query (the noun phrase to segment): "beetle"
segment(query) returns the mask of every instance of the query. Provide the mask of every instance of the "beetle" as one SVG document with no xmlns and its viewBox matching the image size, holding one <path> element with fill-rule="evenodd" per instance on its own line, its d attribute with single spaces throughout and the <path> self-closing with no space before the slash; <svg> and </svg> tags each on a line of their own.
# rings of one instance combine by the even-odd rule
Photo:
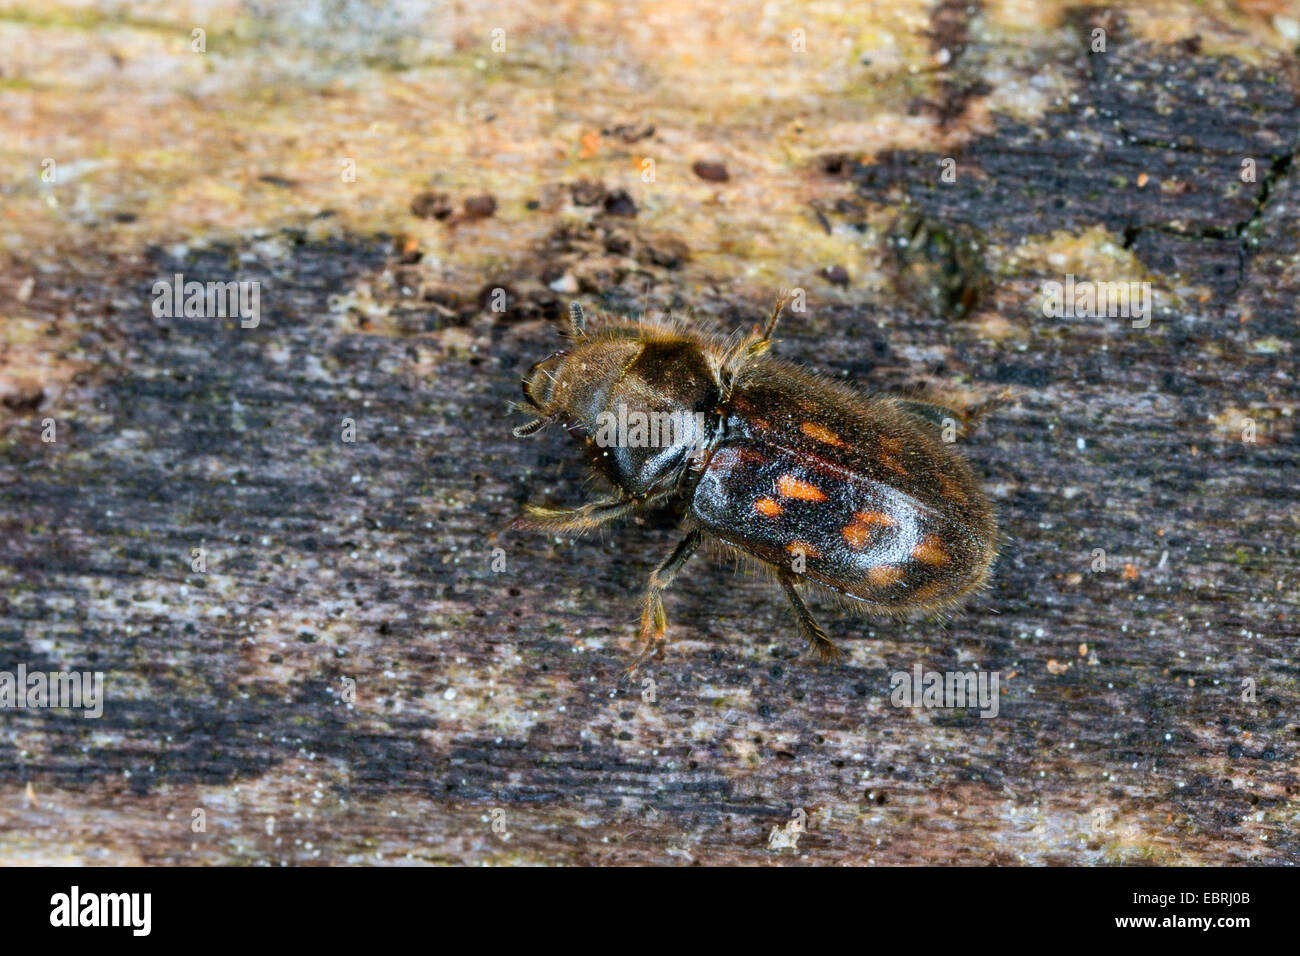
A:
<svg viewBox="0 0 1300 956">
<path fill-rule="evenodd" d="M 536 417 L 513 432 L 525 438 L 560 420 L 584 444 L 590 463 L 613 487 L 613 494 L 568 510 L 527 504 L 513 527 L 556 533 L 580 533 L 641 511 L 685 499 L 684 537 L 650 576 L 642 602 L 640 648 L 629 675 L 662 643 L 668 629 L 661 594 L 706 539 L 772 572 L 784 590 L 809 650 L 824 661 L 839 661 L 843 654 L 817 623 L 798 590 L 804 584 L 829 590 L 863 611 L 889 616 L 949 608 L 986 583 L 999 541 L 993 510 L 964 459 L 940 436 L 945 418 L 969 428 L 975 420 L 937 403 L 889 395 L 873 396 L 768 354 L 779 318 L 792 297 L 782 294 L 761 329 L 725 338 L 664 320 L 606 317 L 591 331 L 580 303 L 571 304 L 567 332 L 571 344 L 532 366 L 523 379 L 523 398 Z"/>
</svg>

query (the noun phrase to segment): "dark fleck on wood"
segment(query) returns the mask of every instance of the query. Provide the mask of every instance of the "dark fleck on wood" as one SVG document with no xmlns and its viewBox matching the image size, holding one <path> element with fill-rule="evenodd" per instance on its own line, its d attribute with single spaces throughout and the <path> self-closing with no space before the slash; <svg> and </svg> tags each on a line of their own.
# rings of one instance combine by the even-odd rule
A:
<svg viewBox="0 0 1300 956">
<path fill-rule="evenodd" d="M 709 182 L 721 183 L 729 181 L 730 177 L 726 164 L 715 161 L 696 161 L 691 168 L 699 178 Z"/>
</svg>

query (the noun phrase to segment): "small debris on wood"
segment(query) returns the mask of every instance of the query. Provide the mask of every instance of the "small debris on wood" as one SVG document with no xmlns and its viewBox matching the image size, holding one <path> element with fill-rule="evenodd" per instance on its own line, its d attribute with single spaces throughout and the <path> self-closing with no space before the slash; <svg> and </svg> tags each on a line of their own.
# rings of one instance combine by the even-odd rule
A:
<svg viewBox="0 0 1300 956">
<path fill-rule="evenodd" d="M 570 185 L 570 192 L 573 203 L 579 206 L 592 206 L 600 203 L 606 198 L 606 189 L 603 183 L 586 179 L 582 179 Z"/>
<path fill-rule="evenodd" d="M 833 285 L 846 288 L 849 284 L 850 278 L 849 274 L 846 268 L 839 265 L 824 268 L 821 273 L 823 278 Z"/>
<path fill-rule="evenodd" d="M 15 391 L 4 395 L 0 400 L 0 404 L 9 409 L 16 412 L 28 412 L 36 410 L 44 400 L 45 394 L 43 388 L 35 386 L 20 387 Z"/>
<path fill-rule="evenodd" d="M 411 264 L 418 263 L 423 255 L 419 248 L 419 241 L 417 237 L 407 234 L 402 234 L 397 237 L 395 245 L 400 264 Z"/>
<path fill-rule="evenodd" d="M 632 246 L 632 238 L 622 231 L 612 230 L 605 235 L 604 242 L 605 251 L 618 255 L 626 255 L 630 253 Z"/>
<path fill-rule="evenodd" d="M 553 266 L 542 270 L 542 281 L 549 290 L 565 295 L 574 295 L 577 290 L 577 280 L 573 277 L 573 273 L 566 271 L 562 268 Z"/>
<path fill-rule="evenodd" d="M 655 125 L 648 123 L 628 123 L 614 126 L 612 130 L 604 131 L 606 135 L 612 134 L 624 142 L 629 144 L 648 138 L 655 133 Z"/>
<path fill-rule="evenodd" d="M 658 238 L 647 244 L 643 252 L 643 260 L 658 266 L 672 270 L 676 269 L 689 259 L 689 249 L 685 243 L 675 238 Z"/>
<path fill-rule="evenodd" d="M 845 175 L 847 171 L 846 166 L 854 162 L 853 158 L 843 153 L 833 153 L 821 156 L 818 161 L 822 172 L 832 176 L 838 176 Z"/>
<path fill-rule="evenodd" d="M 571 295 L 576 294 L 579 290 L 579 285 L 577 280 L 571 273 L 565 272 L 557 278 L 546 283 L 551 290 L 560 294 L 567 295 Z"/>
<path fill-rule="evenodd" d="M 706 181 L 719 183 L 729 181 L 729 173 L 725 163 L 714 161 L 697 161 L 692 166 L 693 172 L 700 178 Z"/>
<path fill-rule="evenodd" d="M 454 206 L 449 196 L 442 192 L 426 191 L 417 195 L 412 201 L 410 207 L 412 214 L 418 218 L 427 219 L 443 220 L 448 218 L 454 210 Z"/>
<path fill-rule="evenodd" d="M 464 212 L 466 219 L 481 219 L 493 216 L 497 208 L 497 203 L 494 197 L 488 193 L 466 198 L 463 205 Z"/>
<path fill-rule="evenodd" d="M 638 209 L 630 194 L 625 190 L 619 189 L 608 194 L 604 200 L 604 210 L 610 215 L 616 216 L 633 217 L 637 215 Z"/>
<path fill-rule="evenodd" d="M 463 297 L 458 289 L 450 284 L 435 282 L 426 282 L 421 284 L 420 291 L 420 296 L 423 301 L 432 303 L 450 311 L 458 311 L 464 304 Z"/>
</svg>

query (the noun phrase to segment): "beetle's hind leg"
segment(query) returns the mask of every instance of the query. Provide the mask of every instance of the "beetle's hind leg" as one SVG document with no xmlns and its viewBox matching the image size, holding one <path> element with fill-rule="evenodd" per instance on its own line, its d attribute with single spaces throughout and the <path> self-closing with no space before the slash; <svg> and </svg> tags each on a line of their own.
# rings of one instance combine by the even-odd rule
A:
<svg viewBox="0 0 1300 956">
<path fill-rule="evenodd" d="M 892 396 L 890 400 L 895 407 L 942 433 L 948 428 L 954 428 L 959 436 L 972 435 L 990 413 L 1008 404 L 1012 397 L 1010 391 L 1005 391 L 971 407 L 959 409 L 950 405 L 941 398 L 929 395 L 918 397 Z"/>
<path fill-rule="evenodd" d="M 1010 404 L 1014 398 L 1014 394 L 1009 388 L 1004 390 L 976 405 L 965 412 L 967 430 L 973 433 L 991 413 L 999 410 Z"/>
<path fill-rule="evenodd" d="M 794 610 L 809 651 L 817 656 L 823 663 L 837 663 L 843 660 L 843 651 L 829 639 L 797 592 L 793 579 L 786 575 L 780 575 L 780 582 Z"/>
<path fill-rule="evenodd" d="M 693 530 L 679 543 L 671 554 L 651 573 L 643 603 L 640 630 L 641 647 L 637 657 L 627 671 L 627 676 L 631 677 L 663 640 L 666 633 L 667 622 L 661 598 L 662 591 L 668 587 L 676 575 L 698 548 L 704 535 L 698 530 Z"/>
</svg>

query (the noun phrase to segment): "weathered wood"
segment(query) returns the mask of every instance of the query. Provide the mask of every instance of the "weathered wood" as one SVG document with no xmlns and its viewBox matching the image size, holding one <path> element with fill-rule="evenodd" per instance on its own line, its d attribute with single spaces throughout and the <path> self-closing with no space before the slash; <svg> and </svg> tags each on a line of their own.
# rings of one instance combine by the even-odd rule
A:
<svg viewBox="0 0 1300 956">
<path fill-rule="evenodd" d="M 521 372 L 552 349 L 566 296 L 541 283 L 597 263 L 578 293 L 591 310 L 685 304 L 725 325 L 758 321 L 774 290 L 756 287 L 745 296 L 687 281 L 671 235 L 600 199 L 575 220 L 541 208 L 510 279 L 510 310 L 490 311 L 495 275 L 449 289 L 388 236 L 274 234 L 179 252 L 105 253 L 64 266 L 31 250 L 15 255 L 11 275 L 40 262 L 42 282 L 24 308 L 74 329 L 61 356 L 85 363 L 75 380 L 7 400 L 0 467 L 0 669 L 102 669 L 108 698 L 98 721 L 54 711 L 0 711 L 0 858 L 18 861 L 724 863 L 1297 863 L 1297 579 L 1295 299 L 1300 289 L 1300 112 L 1291 60 L 1252 65 L 1178 44 L 1126 41 L 1120 26 L 1104 59 L 1075 53 L 1053 66 L 1076 97 L 1028 123 L 1003 117 L 959 146 L 955 184 L 938 179 L 940 151 L 825 158 L 794 169 L 845 248 L 883 219 L 924 242 L 889 252 L 890 283 L 814 297 L 809 314 L 785 325 L 777 352 L 874 389 L 942 388 L 979 399 L 1010 388 L 1013 396 L 964 446 L 996 505 L 1005 540 L 990 587 L 950 620 L 872 623 L 818 601 L 819 618 L 850 655 L 841 668 L 806 661 L 780 588 L 701 554 L 665 593 L 670 645 L 647 669 L 655 700 L 619 678 L 634 653 L 641 587 L 676 540 L 673 515 L 651 515 L 576 542 L 506 531 L 524 500 L 580 501 L 586 486 L 573 444 L 557 429 L 523 442 L 510 436 Z M 1052 249 L 1017 260 L 1017 250 L 1058 232 L 1099 280 L 1152 279 L 1156 306 L 1147 329 L 1120 318 L 1045 318 L 1037 305 Z M 263 321 L 154 319 L 150 285 L 173 274 L 262 281 Z M 997 717 L 891 706 L 891 673 L 997 670 L 1003 695 Z M 991 51 L 970 38 L 946 76 L 973 103 Z M 801 808 L 813 822 L 794 850 L 770 848 L 769 834 Z M 1259 182 L 1240 183 L 1244 155 L 1257 159 Z M 943 123 L 960 123 L 966 102 L 947 102 Z M 194 547 L 207 549 L 207 572 L 191 572 Z M 40 441 L 45 417 L 58 422 L 58 442 Z M 207 832 L 191 832 L 195 808 L 207 811 Z M 356 421 L 356 443 L 342 441 L 343 419 Z"/>
</svg>

